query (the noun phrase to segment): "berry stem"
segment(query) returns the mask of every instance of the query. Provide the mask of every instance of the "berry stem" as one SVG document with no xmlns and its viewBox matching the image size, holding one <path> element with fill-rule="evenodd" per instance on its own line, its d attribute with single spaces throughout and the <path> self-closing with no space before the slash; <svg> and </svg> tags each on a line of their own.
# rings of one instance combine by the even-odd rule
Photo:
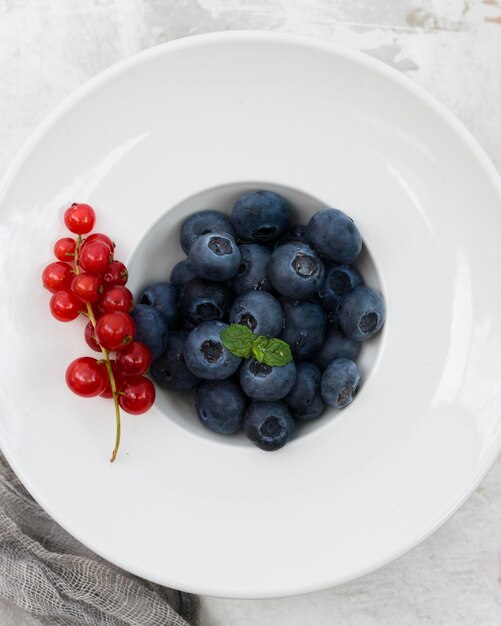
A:
<svg viewBox="0 0 501 626">
<path fill-rule="evenodd" d="M 120 408 L 118 402 L 118 397 L 119 393 L 117 390 L 115 378 L 112 369 L 108 350 L 100 345 L 107 371 L 115 407 L 116 425 L 116 430 L 115 445 L 110 460 L 111 463 L 116 459 L 120 443 L 121 433 L 121 419 Z M 80 274 L 79 257 L 79 251 L 84 239 L 78 234 L 74 256 L 75 264 L 75 273 L 76 275 Z M 90 303 L 86 303 L 87 311 L 86 314 L 95 329 L 96 326 L 96 319 Z"/>
</svg>

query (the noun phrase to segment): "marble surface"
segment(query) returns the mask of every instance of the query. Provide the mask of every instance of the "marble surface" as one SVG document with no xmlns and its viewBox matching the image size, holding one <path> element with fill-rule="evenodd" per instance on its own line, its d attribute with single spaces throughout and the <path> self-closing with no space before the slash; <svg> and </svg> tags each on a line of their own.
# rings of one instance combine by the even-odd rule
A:
<svg viewBox="0 0 501 626">
<path fill-rule="evenodd" d="M 65 96 L 101 70 L 137 51 L 172 39 L 210 31 L 253 28 L 284 31 L 316 36 L 367 52 L 402 71 L 442 101 L 472 131 L 501 172 L 501 0 L 283 0 L 0 0 L 0 176 L 34 126 Z M 501 464 L 499 460 L 475 494 L 457 515 L 421 546 L 384 569 L 338 588 L 299 597 L 262 601 L 245 601 L 202 598 L 201 626 L 293 626 L 306 625 L 380 626 L 498 626 L 501 622 Z M 36 619 L 18 612 L 16 608 L 0 603 L 0 625 L 29 626 L 37 624 Z M 494 289 L 496 284 L 496 268 L 492 268 Z"/>
</svg>

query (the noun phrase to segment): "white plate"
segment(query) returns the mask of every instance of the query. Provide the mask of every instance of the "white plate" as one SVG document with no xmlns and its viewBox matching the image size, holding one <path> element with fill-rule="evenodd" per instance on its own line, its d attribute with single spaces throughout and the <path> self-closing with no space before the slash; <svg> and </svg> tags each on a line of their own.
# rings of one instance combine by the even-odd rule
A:
<svg viewBox="0 0 501 626">
<path fill-rule="evenodd" d="M 500 449 L 501 401 L 501 293 L 494 278 L 501 263 L 501 190 L 494 168 L 469 134 L 447 111 L 407 79 L 372 58 L 317 41 L 279 34 L 243 32 L 206 35 L 178 41 L 145 52 L 100 75 L 63 104 L 30 139 L 6 177 L 0 196 L 1 321 L 0 436 L 2 449 L 30 492 L 59 523 L 100 555 L 134 573 L 165 585 L 216 596 L 259 597 L 300 593 L 344 582 L 389 562 L 429 535 L 465 501 L 492 463 Z M 321 202 L 344 209 L 357 221 L 373 261 L 365 257 L 371 281 L 385 291 L 389 313 L 384 334 L 364 355 L 365 385 L 350 408 L 328 417 L 277 453 L 266 454 L 240 440 L 211 437 L 190 417 L 182 420 L 183 401 L 161 398 L 155 409 L 142 417 L 124 416 L 122 449 L 115 465 L 108 462 L 114 435 L 113 409 L 110 401 L 77 399 L 64 386 L 66 363 L 86 351 L 81 334 L 84 323 L 60 325 L 48 313 L 49 296 L 40 286 L 40 272 L 51 257 L 51 244 L 62 232 L 61 211 L 73 200 L 89 201 L 98 209 L 98 229 L 114 236 L 119 256 L 130 262 L 133 286 L 145 279 L 144 242 L 150 241 L 151 277 L 181 255 L 178 245 L 167 244 L 155 259 L 155 234 L 176 226 L 184 213 L 212 201 L 226 209 L 237 191 L 257 184 L 292 188 L 291 197 L 301 199 L 298 213 L 305 215 Z"/>
</svg>

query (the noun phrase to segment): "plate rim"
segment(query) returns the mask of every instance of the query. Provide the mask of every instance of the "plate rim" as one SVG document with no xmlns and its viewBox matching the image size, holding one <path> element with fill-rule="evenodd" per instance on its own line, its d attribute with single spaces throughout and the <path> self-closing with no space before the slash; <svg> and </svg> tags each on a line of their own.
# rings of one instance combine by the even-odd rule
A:
<svg viewBox="0 0 501 626">
<path fill-rule="evenodd" d="M 237 41 L 278 43 L 283 42 L 310 49 L 317 49 L 355 62 L 389 79 L 411 93 L 438 115 L 441 120 L 459 136 L 486 174 L 501 200 L 501 177 L 490 158 L 475 137 L 453 113 L 434 96 L 410 78 L 391 66 L 360 51 L 319 38 L 277 31 L 257 30 L 232 30 L 190 35 L 154 46 L 123 59 L 98 73 L 69 94 L 39 123 L 22 144 L 0 180 L 0 205 L 17 172 L 38 142 L 57 122 L 63 115 L 86 96 L 109 80 L 151 59 L 179 50 L 215 43 Z M 206 586 L 195 586 L 185 590 L 191 593 L 220 597 L 249 599 L 285 597 L 327 589 L 359 578 L 377 570 L 409 552 L 434 533 L 464 505 L 490 470 L 501 452 L 501 438 L 492 440 L 483 462 L 453 506 L 428 528 L 393 552 L 344 576 L 338 576 L 328 580 L 321 586 L 304 584 L 278 593 L 272 589 L 269 593 L 255 592 L 248 589 L 221 595 L 221 590 L 212 588 L 209 581 Z M 12 454 L 6 441 L 0 435 L 0 449 L 21 482 L 38 504 L 60 525 L 72 536 L 104 559 L 125 570 L 159 584 L 179 588 L 175 581 L 152 575 L 139 566 L 132 569 L 93 546 L 93 542 L 73 531 L 69 525 L 61 522 L 57 511 L 33 488 Z"/>
</svg>

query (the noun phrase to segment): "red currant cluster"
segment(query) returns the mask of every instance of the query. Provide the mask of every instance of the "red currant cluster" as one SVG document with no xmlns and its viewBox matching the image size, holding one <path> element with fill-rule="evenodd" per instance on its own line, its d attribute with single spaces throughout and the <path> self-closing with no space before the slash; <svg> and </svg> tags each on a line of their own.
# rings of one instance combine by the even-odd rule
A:
<svg viewBox="0 0 501 626">
<path fill-rule="evenodd" d="M 42 276 L 43 286 L 53 294 L 50 301 L 50 311 L 57 320 L 64 322 L 72 321 L 82 314 L 89 319 L 84 332 L 85 341 L 91 349 L 102 354 L 102 358 L 98 359 L 87 356 L 75 359 L 68 367 L 66 373 L 66 383 L 74 393 L 83 397 L 101 396 L 114 399 L 116 412 L 116 441 L 111 460 L 115 460 L 120 441 L 120 407 L 128 413 L 139 414 L 146 412 L 152 405 L 155 399 L 155 386 L 143 375 L 148 371 L 151 361 L 150 350 L 143 344 L 134 340 L 135 326 L 130 313 L 134 305 L 132 293 L 125 287 L 128 279 L 127 269 L 123 263 L 113 258 L 115 245 L 108 236 L 100 233 L 88 234 L 94 227 L 96 217 L 93 208 L 87 204 L 74 203 L 65 212 L 64 221 L 67 228 L 78 237 L 61 238 L 54 244 L 54 254 L 58 260 L 49 264 L 44 270 Z M 110 359 L 110 352 L 116 355 Z"/>
</svg>

